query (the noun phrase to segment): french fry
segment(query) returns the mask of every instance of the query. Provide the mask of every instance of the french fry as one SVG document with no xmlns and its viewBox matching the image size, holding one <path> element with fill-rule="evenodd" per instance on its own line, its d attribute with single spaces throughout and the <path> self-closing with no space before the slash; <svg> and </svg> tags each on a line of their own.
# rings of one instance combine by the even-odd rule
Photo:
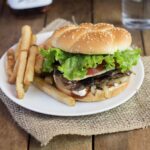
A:
<svg viewBox="0 0 150 150">
<path fill-rule="evenodd" d="M 35 86 L 36 86 L 42 91 L 46 93 L 51 96 L 57 100 L 59 100 L 61 102 L 66 104 L 70 106 L 74 106 L 75 104 L 75 99 L 61 92 L 54 87 L 48 84 L 42 79 L 38 77 L 35 77 L 34 80 L 34 82 L 33 82 Z"/>
<path fill-rule="evenodd" d="M 21 37 L 18 42 L 17 47 L 15 53 L 15 60 L 17 60 L 20 52 L 21 42 Z"/>
<path fill-rule="evenodd" d="M 14 84 L 16 80 L 16 77 L 18 69 L 18 65 L 19 63 L 18 58 L 19 56 L 21 51 L 24 50 L 28 50 L 29 45 L 30 47 L 30 43 L 32 44 L 36 42 L 36 39 L 35 35 L 31 37 L 32 32 L 31 31 L 31 27 L 26 25 L 22 27 L 22 36 L 19 40 L 15 53 L 15 57 L 16 63 L 14 68 L 13 73 L 9 79 L 9 82 L 12 84 Z"/>
<path fill-rule="evenodd" d="M 31 46 L 36 44 L 36 39 L 37 41 L 36 35 L 32 34 L 30 45 Z"/>
<path fill-rule="evenodd" d="M 32 45 L 36 43 L 36 36 L 34 35 L 32 35 L 31 27 L 27 25 L 26 25 L 22 27 L 22 37 L 20 38 L 18 43 L 17 46 L 15 54 L 15 59 L 17 59 L 21 50 L 28 50 L 30 45 Z"/>
<path fill-rule="evenodd" d="M 40 74 L 42 71 L 42 67 L 44 59 L 42 55 L 39 53 L 38 53 L 36 57 L 35 66 L 34 70 L 35 68 L 35 73 Z"/>
<path fill-rule="evenodd" d="M 11 84 L 15 84 L 16 80 L 17 73 L 19 64 L 19 60 L 17 59 L 12 73 L 10 77 L 9 78 L 8 82 Z"/>
<path fill-rule="evenodd" d="M 7 58 L 6 69 L 8 77 L 9 78 L 10 78 L 13 72 L 13 70 L 15 63 L 15 57 L 13 49 L 9 49 L 7 53 Z M 8 80 L 9 80 L 9 79 L 8 78 Z"/>
<path fill-rule="evenodd" d="M 52 76 L 47 76 L 49 77 L 45 77 L 45 79 L 44 79 L 46 83 L 53 85 L 51 84 L 53 84 L 53 80 Z"/>
<path fill-rule="evenodd" d="M 33 80 L 34 76 L 34 72 L 35 60 L 38 49 L 37 46 L 33 45 L 33 47 L 32 45 L 29 51 L 29 53 L 26 69 L 24 79 L 24 84 L 26 85 L 30 85 L 30 84 Z"/>
<path fill-rule="evenodd" d="M 24 92 L 24 87 L 23 82 L 26 65 L 27 59 L 27 51 L 21 51 L 19 58 L 19 63 L 17 75 L 16 82 L 16 88 L 17 96 L 20 100 L 21 99 L 24 97 L 25 90 Z"/>
<path fill-rule="evenodd" d="M 31 46 L 36 44 L 36 39 L 37 41 L 36 35 L 32 34 L 30 45 Z M 30 84 L 25 84 L 24 87 L 25 92 L 27 92 L 29 88 Z M 29 58 L 28 57 L 28 59 L 29 59 Z"/>
<path fill-rule="evenodd" d="M 31 39 L 30 46 L 37 44 L 36 43 L 36 39 L 37 41 L 36 36 L 35 34 L 32 34 Z M 24 88 L 25 92 L 27 92 L 29 88 L 30 84 L 29 82 L 28 84 L 24 84 Z M 28 63 L 30 58 L 31 62 L 32 61 L 29 53 Z M 28 65 L 29 66 L 27 62 L 27 64 L 26 73 L 27 71 L 28 67 L 29 69 Z M 25 79 L 23 80 L 26 80 L 26 76 L 27 76 L 25 73 Z M 35 64 L 35 63 L 34 62 L 34 64 Z M 33 67 L 34 69 L 34 66 Z"/>
<path fill-rule="evenodd" d="M 22 33 L 21 42 L 20 49 L 21 51 L 24 50 L 28 51 L 30 46 L 32 33 L 31 28 L 30 26 L 26 25 L 22 27 Z"/>
<path fill-rule="evenodd" d="M 16 88 L 17 96 L 20 100 L 21 99 L 24 97 L 25 90 L 24 89 L 24 83 L 23 85 L 24 80 L 24 76 L 27 62 L 27 58 L 30 45 L 31 41 L 32 31 L 31 32 L 31 27 L 27 25 L 23 26 L 22 28 L 21 43 L 19 53 L 19 58 L 17 74 L 16 81 Z"/>
</svg>

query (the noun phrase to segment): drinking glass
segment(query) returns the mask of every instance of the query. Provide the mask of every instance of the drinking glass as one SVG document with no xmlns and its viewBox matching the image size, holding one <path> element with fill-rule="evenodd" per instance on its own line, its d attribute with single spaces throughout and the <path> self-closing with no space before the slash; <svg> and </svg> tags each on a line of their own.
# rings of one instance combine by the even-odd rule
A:
<svg viewBox="0 0 150 150">
<path fill-rule="evenodd" d="M 150 29 L 150 0 L 122 0 L 122 21 L 125 26 L 130 28 L 145 29 Z"/>
</svg>

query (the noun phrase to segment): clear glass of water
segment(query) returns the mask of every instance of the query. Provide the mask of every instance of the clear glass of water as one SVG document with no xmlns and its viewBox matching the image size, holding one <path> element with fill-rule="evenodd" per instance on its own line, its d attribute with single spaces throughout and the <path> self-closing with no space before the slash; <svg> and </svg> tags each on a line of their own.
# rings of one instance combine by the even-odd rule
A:
<svg viewBox="0 0 150 150">
<path fill-rule="evenodd" d="M 125 26 L 129 28 L 144 29 L 150 29 L 150 0 L 122 0 L 122 21 Z"/>
</svg>

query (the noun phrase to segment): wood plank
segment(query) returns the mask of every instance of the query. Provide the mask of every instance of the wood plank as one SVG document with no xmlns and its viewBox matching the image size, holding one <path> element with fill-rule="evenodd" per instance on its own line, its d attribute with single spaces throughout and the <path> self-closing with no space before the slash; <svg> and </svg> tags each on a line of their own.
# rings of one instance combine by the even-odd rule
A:
<svg viewBox="0 0 150 150">
<path fill-rule="evenodd" d="M 30 145 L 33 145 L 31 146 L 30 146 L 29 150 L 92 150 L 92 146 L 91 139 L 92 141 L 91 137 L 85 136 L 69 135 L 63 136 L 65 135 L 60 135 L 62 136 L 58 136 L 53 139 L 48 145 L 44 147 L 40 147 L 40 144 L 32 138 L 31 141 Z"/>
<path fill-rule="evenodd" d="M 131 150 L 141 150 L 141 149 L 145 150 L 149 150 L 150 146 L 150 128 L 145 128 L 147 129 L 141 129 L 129 132 L 128 133 L 128 149 Z"/>
<path fill-rule="evenodd" d="M 132 45 L 134 46 L 141 47 L 139 48 L 144 49 L 142 41 L 141 32 L 142 31 L 129 29 L 127 30 L 131 33 L 132 39 Z"/>
<path fill-rule="evenodd" d="M 150 30 L 144 30 L 143 33 L 143 38 L 144 44 L 146 55 L 150 55 Z"/>
<path fill-rule="evenodd" d="M 110 0 L 112 1 L 108 0 L 110 1 L 102 0 L 93 0 L 94 2 L 93 6 L 94 10 L 93 11 L 94 19 L 93 19 L 95 23 L 100 22 L 107 22 L 115 24 L 120 24 L 121 20 L 120 22 L 121 18 L 121 5 L 120 0 Z"/>
<path fill-rule="evenodd" d="M 150 128 L 146 128 L 148 129 L 141 129 L 133 131 L 118 133 L 102 135 L 103 136 L 98 136 L 95 140 L 95 150 L 113 150 L 149 150 L 150 144 Z"/>
<path fill-rule="evenodd" d="M 21 147 L 21 150 L 27 150 L 28 142 L 28 135 L 19 127 L 17 125 L 13 120 L 8 111 L 2 102 L 0 100 L 0 150 L 20 150 Z"/>
<path fill-rule="evenodd" d="M 128 136 L 124 133 L 117 133 L 115 134 L 109 134 L 97 136 L 95 138 L 94 144 L 95 150 L 111 150 L 109 149 L 114 150 L 127 150 L 127 142 Z"/>
<path fill-rule="evenodd" d="M 64 1 L 60 0 L 55 0 L 51 6 L 50 4 L 49 10 L 47 14 L 47 23 L 48 23 L 53 20 L 57 18 L 62 18 L 72 21 L 72 17 L 73 15 L 77 23 L 86 22 L 91 22 L 91 0 L 62 0 Z"/>
<path fill-rule="evenodd" d="M 142 32 L 138 30 L 129 29 L 127 30 L 131 33 L 132 39 L 132 45 L 138 47 L 142 49 L 142 54 L 140 55 L 144 56 L 145 55 L 144 48 L 142 40 L 142 35 L 141 37 L 142 33 Z"/>
<path fill-rule="evenodd" d="M 0 17 L 2 12 L 3 6 L 3 1 L 5 0 L 1 0 L 0 3 Z"/>
</svg>

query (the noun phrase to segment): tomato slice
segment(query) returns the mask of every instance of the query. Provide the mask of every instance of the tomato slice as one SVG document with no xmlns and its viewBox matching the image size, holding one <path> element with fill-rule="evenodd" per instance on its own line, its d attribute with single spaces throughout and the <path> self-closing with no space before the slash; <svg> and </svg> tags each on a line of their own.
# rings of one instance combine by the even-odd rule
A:
<svg viewBox="0 0 150 150">
<path fill-rule="evenodd" d="M 89 68 L 87 71 L 87 75 L 92 75 L 96 74 L 104 69 L 103 65 L 101 65 L 103 64 L 99 65 L 95 68 Z"/>
</svg>

